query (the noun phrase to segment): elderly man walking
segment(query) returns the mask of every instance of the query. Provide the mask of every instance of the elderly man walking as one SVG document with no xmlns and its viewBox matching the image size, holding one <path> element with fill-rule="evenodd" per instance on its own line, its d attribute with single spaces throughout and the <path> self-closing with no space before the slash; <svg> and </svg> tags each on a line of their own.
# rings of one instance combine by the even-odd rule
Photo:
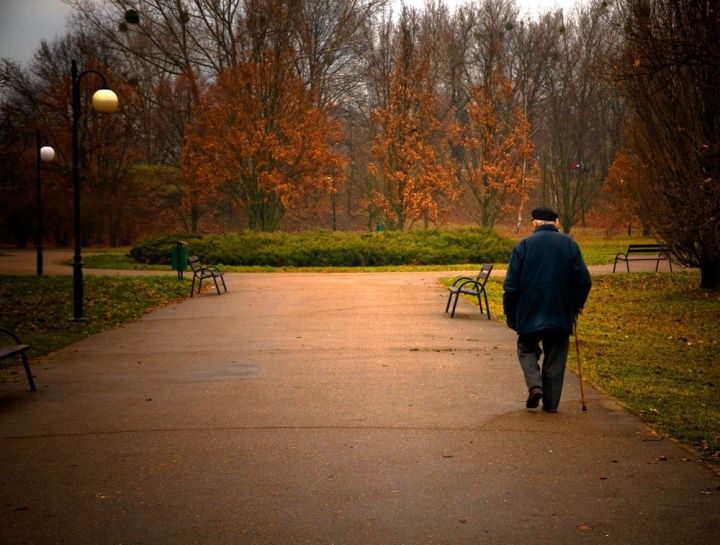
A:
<svg viewBox="0 0 720 545">
<path fill-rule="evenodd" d="M 569 345 L 569 339 L 575 322 L 585 303 L 591 288 L 591 279 L 577 243 L 559 231 L 558 214 L 550 208 L 540 207 L 532 211 L 534 232 L 514 247 L 504 284 L 503 304 L 508 326 L 518 333 L 517 352 L 528 389 L 527 408 L 533 409 L 538 408 L 541 398 L 545 412 L 556 412 L 560 402 Z M 540 358 L 544 351 L 544 357 L 540 368 Z"/>
</svg>

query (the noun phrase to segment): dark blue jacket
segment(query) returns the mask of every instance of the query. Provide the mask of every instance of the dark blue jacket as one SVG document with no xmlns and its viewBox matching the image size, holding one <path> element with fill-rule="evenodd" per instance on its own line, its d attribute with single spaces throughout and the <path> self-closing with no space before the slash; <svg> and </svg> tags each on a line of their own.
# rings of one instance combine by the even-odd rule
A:
<svg viewBox="0 0 720 545">
<path fill-rule="evenodd" d="M 514 247 L 504 284 L 503 306 L 508 325 L 520 334 L 526 334 L 543 331 L 572 332 L 574 320 L 585 303 L 591 287 L 591 279 L 577 243 L 568 236 L 559 232 L 555 225 L 539 225 L 534 233 L 521 241 Z"/>
</svg>

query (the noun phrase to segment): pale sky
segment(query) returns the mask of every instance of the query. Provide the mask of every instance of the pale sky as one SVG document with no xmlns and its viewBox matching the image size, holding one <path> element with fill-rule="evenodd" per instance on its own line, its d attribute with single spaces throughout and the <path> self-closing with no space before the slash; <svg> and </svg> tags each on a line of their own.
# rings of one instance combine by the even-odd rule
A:
<svg viewBox="0 0 720 545">
<path fill-rule="evenodd" d="M 8 58 L 25 64 L 30 60 L 39 47 L 42 39 L 50 41 L 64 33 L 66 16 L 70 13 L 69 7 L 60 0 L 0 0 L 0 57 Z M 563 8 L 567 13 L 575 3 L 575 0 L 516 0 L 521 12 L 521 16 L 534 16 L 558 8 Z M 406 4 L 421 8 L 425 5 L 425 0 L 393 0 L 399 5 L 401 1 Z M 466 0 L 444 0 L 453 9 L 455 5 Z"/>
<path fill-rule="evenodd" d="M 0 0 L 0 57 L 9 58 L 18 62 L 27 63 L 39 47 L 42 39 L 50 41 L 64 33 L 66 16 L 72 11 L 60 0 Z"/>
</svg>

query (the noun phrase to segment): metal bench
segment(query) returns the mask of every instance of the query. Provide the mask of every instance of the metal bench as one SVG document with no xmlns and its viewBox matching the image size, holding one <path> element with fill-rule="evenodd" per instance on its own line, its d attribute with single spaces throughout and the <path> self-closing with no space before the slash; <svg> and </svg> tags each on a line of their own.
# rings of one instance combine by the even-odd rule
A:
<svg viewBox="0 0 720 545">
<path fill-rule="evenodd" d="M 656 261 L 656 267 L 655 271 L 657 272 L 659 268 L 659 264 L 661 260 L 667 260 L 669 264 L 670 270 L 672 273 L 672 262 L 669 255 L 669 250 L 667 246 L 663 244 L 630 244 L 626 252 L 616 254 L 612 273 L 616 273 L 616 267 L 619 261 L 624 261 L 626 264 L 627 272 L 630 272 L 629 261 Z"/>
<path fill-rule="evenodd" d="M 193 273 L 193 277 L 190 295 L 193 297 L 195 290 L 195 282 L 198 281 L 197 293 L 200 293 L 202 285 L 202 281 L 206 279 L 212 279 L 219 296 L 221 294 L 220 285 L 221 284 L 225 293 L 227 290 L 222 272 L 218 270 L 216 266 L 205 266 L 201 265 L 198 256 L 190 256 L 188 259 L 188 263 Z M 218 284 L 218 279 L 220 280 L 220 284 Z"/>
<path fill-rule="evenodd" d="M 21 358 L 30 387 L 31 391 L 35 391 L 36 388 L 30 368 L 27 353 L 30 347 L 26 344 L 22 344 L 17 335 L 12 331 L 8 329 L 0 327 L 0 333 L 11 338 L 14 344 L 4 345 L 0 345 L 0 366 L 8 366 L 12 365 L 11 360 L 18 356 Z M 4 363 L 6 359 L 8 362 Z"/>
<path fill-rule="evenodd" d="M 485 285 L 489 277 L 493 267 L 493 263 L 487 263 L 482 265 L 478 274 L 474 277 L 460 277 L 455 280 L 449 290 L 449 295 L 445 311 L 447 313 L 450 307 L 451 302 L 454 297 L 454 302 L 452 307 L 451 318 L 453 318 L 460 294 L 464 294 L 477 297 L 478 303 L 482 315 L 483 309 L 482 298 L 484 298 L 487 314 L 487 318 L 490 319 L 490 312 Z"/>
</svg>

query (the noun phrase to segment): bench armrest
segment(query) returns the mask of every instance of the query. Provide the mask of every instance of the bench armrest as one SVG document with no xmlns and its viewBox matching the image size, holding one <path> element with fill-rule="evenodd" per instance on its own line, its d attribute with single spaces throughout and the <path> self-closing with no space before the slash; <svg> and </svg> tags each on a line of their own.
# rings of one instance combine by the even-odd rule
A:
<svg viewBox="0 0 720 545">
<path fill-rule="evenodd" d="M 463 276 L 459 277 L 454 280 L 452 285 L 453 287 L 457 287 L 458 283 L 465 281 L 476 281 L 475 278 Z"/>
<path fill-rule="evenodd" d="M 22 344 L 22 343 L 17 335 L 12 331 L 6 328 L 0 327 L 0 332 L 9 336 L 13 339 L 16 344 Z"/>
<path fill-rule="evenodd" d="M 465 286 L 469 285 L 473 285 L 478 291 L 484 289 L 484 283 L 474 279 L 470 279 L 468 278 L 463 282 L 457 286 L 456 286 L 458 290 L 462 290 Z"/>
<path fill-rule="evenodd" d="M 210 265 L 208 266 L 200 266 L 195 269 L 194 272 L 195 275 L 208 273 L 208 274 L 216 276 L 221 276 L 222 272 L 215 266 Z"/>
</svg>

